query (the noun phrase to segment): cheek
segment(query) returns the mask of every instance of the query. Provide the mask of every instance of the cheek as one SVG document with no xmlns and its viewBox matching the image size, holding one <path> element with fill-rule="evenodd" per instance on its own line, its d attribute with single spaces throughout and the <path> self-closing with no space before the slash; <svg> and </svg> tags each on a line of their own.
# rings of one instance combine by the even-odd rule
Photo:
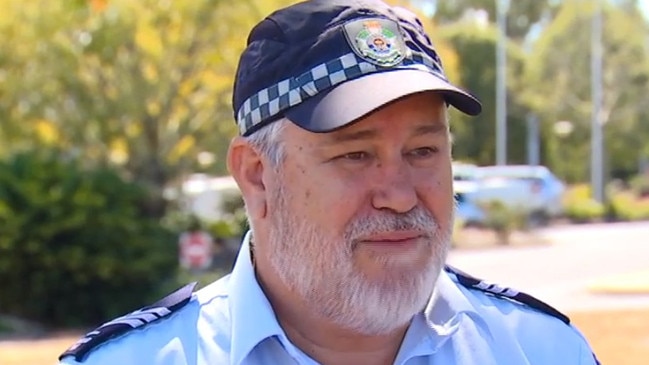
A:
<svg viewBox="0 0 649 365">
<path fill-rule="evenodd" d="M 434 177 L 431 180 L 430 176 L 427 180 L 432 182 L 418 188 L 421 201 L 429 211 L 431 211 L 437 220 L 446 224 L 450 224 L 449 220 L 454 209 L 454 199 L 453 194 L 452 179 L 448 178 Z"/>
<path fill-rule="evenodd" d="M 315 224 L 328 234 L 341 235 L 348 223 L 359 210 L 364 195 L 360 188 L 362 184 L 358 177 L 350 178 L 330 173 L 308 170 L 304 169 L 305 173 L 300 173 L 303 169 L 298 167 L 296 179 L 290 182 L 290 189 L 297 198 L 291 204 L 295 214 L 302 219 L 308 219 L 311 223 Z"/>
</svg>

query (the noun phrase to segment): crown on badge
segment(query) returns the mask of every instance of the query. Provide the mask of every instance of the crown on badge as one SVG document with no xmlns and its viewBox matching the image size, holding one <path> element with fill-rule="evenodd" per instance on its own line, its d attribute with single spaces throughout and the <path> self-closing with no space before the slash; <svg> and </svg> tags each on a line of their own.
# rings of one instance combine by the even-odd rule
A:
<svg viewBox="0 0 649 365">
<path fill-rule="evenodd" d="M 376 33 L 380 33 L 383 27 L 382 27 L 381 23 L 375 20 L 370 20 L 363 22 L 363 26 L 371 32 Z"/>
</svg>

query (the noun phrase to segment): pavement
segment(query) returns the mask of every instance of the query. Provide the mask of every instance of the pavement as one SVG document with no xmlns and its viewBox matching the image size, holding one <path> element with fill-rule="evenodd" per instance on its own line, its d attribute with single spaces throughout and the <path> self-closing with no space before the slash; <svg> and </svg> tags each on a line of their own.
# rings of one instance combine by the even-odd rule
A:
<svg viewBox="0 0 649 365">
<path fill-rule="evenodd" d="M 649 222 L 633 223 L 599 224 L 581 227 L 560 228 L 556 230 L 545 231 L 541 233 L 545 238 L 558 244 L 567 243 L 579 239 L 589 242 L 600 242 L 600 245 L 614 245 L 618 241 L 619 250 L 613 247 L 617 255 L 627 256 L 626 260 L 620 260 L 618 265 L 622 267 L 628 260 L 628 256 L 636 252 L 632 249 L 628 252 L 624 252 L 625 246 L 645 246 L 637 252 L 640 259 L 639 266 L 644 268 L 637 269 L 635 265 L 623 272 L 616 270 L 612 274 L 599 276 L 593 279 L 587 287 L 588 291 L 595 294 L 643 295 L 649 293 L 649 253 L 646 249 L 649 244 Z M 623 243 L 622 240 L 631 240 Z"/>
<path fill-rule="evenodd" d="M 538 238 L 546 244 L 515 247 L 498 247 L 481 250 L 453 250 L 449 257 L 449 263 L 474 276 L 528 293 L 564 311 L 579 311 L 584 310 L 649 308 L 649 222 L 555 226 L 536 231 Z"/>
</svg>

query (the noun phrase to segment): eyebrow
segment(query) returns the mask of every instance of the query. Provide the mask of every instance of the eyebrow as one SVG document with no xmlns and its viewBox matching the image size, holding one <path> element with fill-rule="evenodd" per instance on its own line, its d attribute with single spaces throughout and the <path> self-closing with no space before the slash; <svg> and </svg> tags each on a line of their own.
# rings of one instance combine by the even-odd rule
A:
<svg viewBox="0 0 649 365">
<path fill-rule="evenodd" d="M 325 143 L 328 145 L 333 145 L 341 143 L 366 140 L 369 140 L 377 137 L 380 133 L 375 129 L 364 129 L 350 132 L 339 132 L 335 133 L 331 136 L 330 140 Z M 448 128 L 445 123 L 435 123 L 431 124 L 424 124 L 417 127 L 411 133 L 412 136 L 429 135 L 439 134 L 447 132 Z"/>
</svg>

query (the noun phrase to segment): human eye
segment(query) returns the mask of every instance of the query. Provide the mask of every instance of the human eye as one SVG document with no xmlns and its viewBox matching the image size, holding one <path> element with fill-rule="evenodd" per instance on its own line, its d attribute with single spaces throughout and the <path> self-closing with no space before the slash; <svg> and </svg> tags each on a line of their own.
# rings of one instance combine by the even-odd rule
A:
<svg viewBox="0 0 649 365">
<path fill-rule="evenodd" d="M 339 156 L 339 160 L 340 159 L 351 161 L 364 161 L 369 159 L 370 158 L 370 154 L 366 152 L 362 151 L 356 151 L 354 152 L 346 153 L 342 155 Z"/>
<path fill-rule="evenodd" d="M 440 150 L 436 147 L 422 147 L 411 150 L 408 154 L 411 156 L 415 158 L 422 159 L 433 157 Z"/>
</svg>

